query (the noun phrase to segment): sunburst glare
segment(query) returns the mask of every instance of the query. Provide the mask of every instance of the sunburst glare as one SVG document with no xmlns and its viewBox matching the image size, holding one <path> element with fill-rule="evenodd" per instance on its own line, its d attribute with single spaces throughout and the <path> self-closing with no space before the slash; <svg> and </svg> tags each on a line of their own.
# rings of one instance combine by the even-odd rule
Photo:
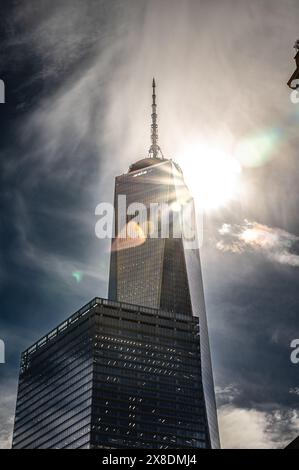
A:
<svg viewBox="0 0 299 470">
<path fill-rule="evenodd" d="M 238 196 L 241 190 L 241 174 L 242 170 L 241 165 L 230 153 L 223 150 L 214 144 L 210 145 L 208 143 L 198 142 L 187 145 L 180 154 L 179 163 L 182 167 L 186 183 L 191 190 L 197 206 L 203 210 L 207 211 L 219 208 Z"/>
</svg>

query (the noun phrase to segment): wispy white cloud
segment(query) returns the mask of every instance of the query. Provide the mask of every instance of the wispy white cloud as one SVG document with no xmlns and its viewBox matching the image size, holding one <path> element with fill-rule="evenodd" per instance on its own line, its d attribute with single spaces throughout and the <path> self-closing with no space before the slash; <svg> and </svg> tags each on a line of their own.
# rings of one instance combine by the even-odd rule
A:
<svg viewBox="0 0 299 470">
<path fill-rule="evenodd" d="M 29 269 L 35 269 L 45 273 L 50 278 L 55 279 L 63 283 L 63 285 L 77 291 L 77 287 L 75 281 L 79 277 L 73 274 L 80 273 L 80 280 L 89 280 L 84 284 L 87 291 L 94 295 L 97 291 L 93 290 L 96 284 L 107 280 L 107 264 L 103 263 L 104 252 L 101 258 L 88 255 L 85 260 L 79 259 L 75 254 L 72 256 L 51 250 L 44 244 L 34 237 L 34 228 L 30 217 L 28 213 L 26 204 L 23 197 L 19 194 L 15 202 L 14 217 L 16 221 L 15 226 L 17 233 L 16 262 Z M 82 218 L 78 219 L 77 213 L 72 215 L 68 214 L 65 218 L 72 217 L 81 224 L 84 223 L 89 224 L 91 233 L 94 232 L 93 221 Z M 82 294 L 84 290 L 83 285 L 81 285 Z"/>
<path fill-rule="evenodd" d="M 297 25 L 292 14 L 293 0 L 289 0 L 289 8 L 282 7 L 278 0 L 273 11 L 264 10 L 259 2 L 242 2 L 236 11 L 235 3 L 230 0 L 212 7 L 209 2 L 166 0 L 162 4 L 159 0 L 143 1 L 109 1 L 109 9 L 105 1 L 65 1 L 56 6 L 54 2 L 46 2 L 46 12 L 39 22 L 34 21 L 34 11 L 30 2 L 20 4 L 16 20 L 27 26 L 22 42 L 41 60 L 45 80 L 61 75 L 73 64 L 73 71 L 51 96 L 39 103 L 25 129 L 26 136 L 36 130 L 34 155 L 39 163 L 49 164 L 58 160 L 62 148 L 67 148 L 71 157 L 73 148 L 84 143 L 83 150 L 76 155 L 80 163 L 84 158 L 84 154 L 94 142 L 105 149 L 108 164 L 106 169 L 125 168 L 134 157 L 146 155 L 149 144 L 149 128 L 144 125 L 146 119 L 150 120 L 150 85 L 152 74 L 157 76 L 159 87 L 159 119 L 161 140 L 164 144 L 165 154 L 180 159 L 178 152 L 200 134 L 229 135 L 235 145 L 242 134 L 241 126 L 251 127 L 270 115 L 272 108 L 282 107 L 282 112 L 288 112 L 285 98 L 271 90 L 274 85 L 284 80 L 284 71 L 269 64 L 269 55 L 279 56 L 284 67 L 288 62 L 284 48 L 290 47 L 285 32 L 287 27 L 291 37 Z M 256 59 L 256 42 L 259 42 L 258 73 L 253 68 L 249 74 L 244 65 L 246 55 Z M 259 83 L 267 80 L 270 73 L 272 79 L 268 86 L 267 98 Z M 224 71 L 221 80 L 221 93 L 217 88 L 217 78 L 220 70 Z M 262 99 L 267 99 L 267 106 L 259 106 Z M 220 116 L 219 109 L 226 109 L 225 114 Z M 241 44 L 242 48 L 236 48 L 235 43 Z M 264 22 L 255 22 L 262 17 Z M 269 32 L 265 37 L 265 26 Z M 234 15 L 239 21 L 231 20 Z M 238 86 L 241 79 L 244 86 Z M 230 99 L 227 107 L 227 95 Z"/>
<path fill-rule="evenodd" d="M 250 222 L 245 220 L 243 224 L 223 224 L 219 231 L 220 239 L 216 244 L 217 249 L 223 252 L 242 253 L 246 251 L 253 251 L 258 252 L 265 256 L 269 259 L 278 263 L 298 267 L 299 265 L 299 254 L 293 252 L 298 241 L 299 237 L 280 228 L 275 228 L 255 222 Z"/>
<path fill-rule="evenodd" d="M 298 410 L 291 410 L 284 412 L 278 409 L 270 412 L 262 411 L 255 409 L 238 408 L 231 405 L 227 405 L 220 408 L 219 413 L 219 423 L 221 438 L 222 448 L 231 449 L 264 449 L 283 448 L 293 440 L 298 435 L 299 423 L 299 414 Z"/>
</svg>

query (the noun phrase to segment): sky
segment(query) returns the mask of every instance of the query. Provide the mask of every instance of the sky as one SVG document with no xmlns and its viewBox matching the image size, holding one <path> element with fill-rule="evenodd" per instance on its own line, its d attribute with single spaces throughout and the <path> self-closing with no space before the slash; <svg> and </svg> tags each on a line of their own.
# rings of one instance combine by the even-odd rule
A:
<svg viewBox="0 0 299 470">
<path fill-rule="evenodd" d="M 1 225 L 0 229 L 0 337 L 6 345 L 6 364 L 0 364 L 0 448 L 10 447 L 20 354 L 27 347 L 95 296 L 107 297 L 107 280 L 109 265 L 109 242 L 95 237 L 95 207 L 101 202 L 112 202 L 114 177 L 125 172 L 131 163 L 147 155 L 150 142 L 149 132 L 152 76 L 157 80 L 159 139 L 164 155 L 177 161 L 181 166 L 199 207 L 204 210 L 203 243 L 201 253 L 222 448 L 282 448 L 299 434 L 299 366 L 290 362 L 290 342 L 299 336 L 299 193 L 299 163 L 298 148 L 299 104 L 292 103 L 286 83 L 295 69 L 293 44 L 299 36 L 299 6 L 297 0 L 218 0 L 212 2 L 208 0 L 80 0 L 3 0 L 1 4 L 0 78 L 5 82 L 6 104 L 0 104 Z"/>
</svg>

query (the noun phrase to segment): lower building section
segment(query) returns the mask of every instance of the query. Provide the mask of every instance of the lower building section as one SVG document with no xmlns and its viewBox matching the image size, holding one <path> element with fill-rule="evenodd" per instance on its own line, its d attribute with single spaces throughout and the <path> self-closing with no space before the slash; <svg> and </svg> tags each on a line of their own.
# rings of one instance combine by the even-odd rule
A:
<svg viewBox="0 0 299 470">
<path fill-rule="evenodd" d="M 187 315 L 132 305 L 96 298 L 22 354 L 13 443 L 13 448 L 92 448 L 121 449 L 127 448 L 164 449 L 209 448 L 211 444 L 203 389 L 200 356 L 200 336 L 198 318 Z"/>
<path fill-rule="evenodd" d="M 286 446 L 286 449 L 297 449 L 298 451 L 299 447 L 299 437 L 298 437 L 295 439 L 290 443 Z"/>
</svg>

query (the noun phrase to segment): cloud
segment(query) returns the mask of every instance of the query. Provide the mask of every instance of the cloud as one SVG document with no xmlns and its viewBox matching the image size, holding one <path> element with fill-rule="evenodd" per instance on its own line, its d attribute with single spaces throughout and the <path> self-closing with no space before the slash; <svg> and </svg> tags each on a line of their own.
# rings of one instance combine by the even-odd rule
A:
<svg viewBox="0 0 299 470">
<path fill-rule="evenodd" d="M 230 384 L 224 387 L 216 386 L 215 388 L 215 392 L 217 399 L 217 405 L 220 407 L 224 405 L 231 404 L 232 404 L 234 400 L 239 393 L 237 386 L 233 384 Z"/>
<path fill-rule="evenodd" d="M 283 448 L 294 439 L 298 435 L 299 423 L 299 414 L 298 410 L 290 410 L 286 412 L 279 409 L 269 412 L 252 409 L 238 408 L 231 405 L 227 405 L 220 408 L 218 414 L 222 448 L 227 449 L 264 449 Z"/>
<path fill-rule="evenodd" d="M 16 381 L 9 379 L 4 385 L 4 383 L 0 385 L 1 392 L 0 395 L 0 449 L 11 449 L 12 434 L 14 419 L 15 400 L 16 398 L 15 394 L 16 392 Z"/>
<path fill-rule="evenodd" d="M 231 406 L 224 406 L 219 411 L 219 424 L 222 448 L 226 449 L 271 448 L 272 444 L 271 439 L 265 434 L 266 422 L 266 414 L 255 410 L 238 409 Z"/>
<path fill-rule="evenodd" d="M 18 194 L 15 199 L 13 210 L 13 218 L 15 222 L 14 226 L 17 236 L 15 244 L 14 257 L 17 264 L 28 270 L 34 269 L 43 273 L 49 278 L 58 280 L 60 286 L 67 287 L 75 292 L 78 290 L 77 284 L 78 280 L 74 283 L 74 273 L 80 273 L 80 291 L 86 293 L 86 295 L 94 295 L 98 290 L 101 282 L 105 282 L 107 278 L 107 263 L 104 262 L 104 252 L 101 258 L 97 256 L 91 256 L 90 253 L 80 253 L 68 252 L 67 247 L 61 250 L 59 243 L 49 246 L 47 245 L 47 241 L 37 235 L 38 227 L 35 220 L 35 226 L 28 211 L 28 207 L 22 194 Z M 62 215 L 65 221 L 72 222 L 82 228 L 82 224 L 87 225 L 91 235 L 94 233 L 93 220 L 86 217 L 75 214 L 62 214 L 53 212 L 52 216 L 56 222 Z M 94 238 L 96 244 L 98 240 Z M 82 284 L 82 280 L 87 281 Z"/>
<path fill-rule="evenodd" d="M 289 30 L 291 38 L 294 30 L 292 7 L 297 3 L 289 0 L 288 8 L 283 8 L 278 0 L 270 12 L 257 2 L 242 2 L 236 11 L 235 2 L 228 0 L 222 5 L 210 6 L 210 2 L 166 0 L 162 5 L 160 1 L 110 1 L 107 9 L 107 2 L 90 0 L 86 2 L 65 0 L 61 2 L 44 1 L 44 13 L 36 23 L 32 2 L 19 3 L 15 13 L 15 26 L 26 25 L 26 29 L 20 39 L 27 49 L 33 52 L 42 65 L 40 72 L 45 80 L 58 76 L 62 78 L 52 95 L 40 101 L 25 129 L 27 136 L 34 130 L 36 161 L 57 161 L 61 147 L 69 149 L 69 157 L 81 142 L 88 149 L 91 143 L 104 144 L 109 158 L 109 168 L 130 163 L 133 156 L 146 155 L 149 144 L 149 128 L 144 125 L 146 119 L 150 119 L 150 85 L 152 74 L 158 78 L 160 135 L 165 147 L 165 154 L 178 158 L 178 150 L 200 133 L 210 133 L 214 140 L 217 133 L 233 135 L 236 145 L 241 127 L 250 128 L 260 124 L 260 117 L 270 116 L 272 107 L 282 106 L 285 100 L 279 93 L 271 93 L 274 85 L 283 80 L 283 69 L 272 66 L 268 59 L 272 52 L 285 64 L 288 59 L 283 48 L 288 46 L 289 40 L 279 33 Z M 260 83 L 267 80 L 271 69 L 271 79 L 266 98 Z M 247 56 L 256 59 L 255 68 L 243 67 Z M 220 70 L 222 72 L 220 92 L 217 88 Z M 268 99 L 267 106 L 259 106 L 262 99 Z M 76 156 L 81 160 L 85 153 L 82 149 Z M 219 109 L 226 108 L 225 116 L 220 116 Z M 66 80 L 64 73 L 72 69 Z M 260 44 L 257 58 L 256 42 Z M 239 21 L 231 21 L 235 14 Z M 13 36 L 11 42 L 19 42 Z M 230 95 L 230 107 L 226 105 Z M 264 21 L 256 22 L 257 17 Z"/>
<path fill-rule="evenodd" d="M 2 289 L 4 284 L 5 275 L 5 271 L 4 267 L 3 258 L 2 254 L 0 252 L 0 293 Z"/>
<path fill-rule="evenodd" d="M 250 222 L 245 220 L 243 224 L 223 224 L 218 231 L 221 238 L 216 244 L 217 249 L 223 252 L 230 252 L 238 254 L 248 251 L 256 252 L 261 254 L 273 261 L 290 266 L 299 267 L 299 254 L 294 252 L 299 240 L 298 236 L 279 228 L 274 228 L 255 222 Z"/>
<path fill-rule="evenodd" d="M 299 408 L 289 407 L 273 402 L 263 403 L 237 404 L 238 399 L 242 394 L 242 384 L 232 383 L 223 387 L 216 387 L 216 393 L 218 409 L 218 418 L 222 449 L 268 449 L 283 448 L 299 435 Z M 290 389 L 290 393 L 298 394 L 298 388 Z"/>
</svg>

